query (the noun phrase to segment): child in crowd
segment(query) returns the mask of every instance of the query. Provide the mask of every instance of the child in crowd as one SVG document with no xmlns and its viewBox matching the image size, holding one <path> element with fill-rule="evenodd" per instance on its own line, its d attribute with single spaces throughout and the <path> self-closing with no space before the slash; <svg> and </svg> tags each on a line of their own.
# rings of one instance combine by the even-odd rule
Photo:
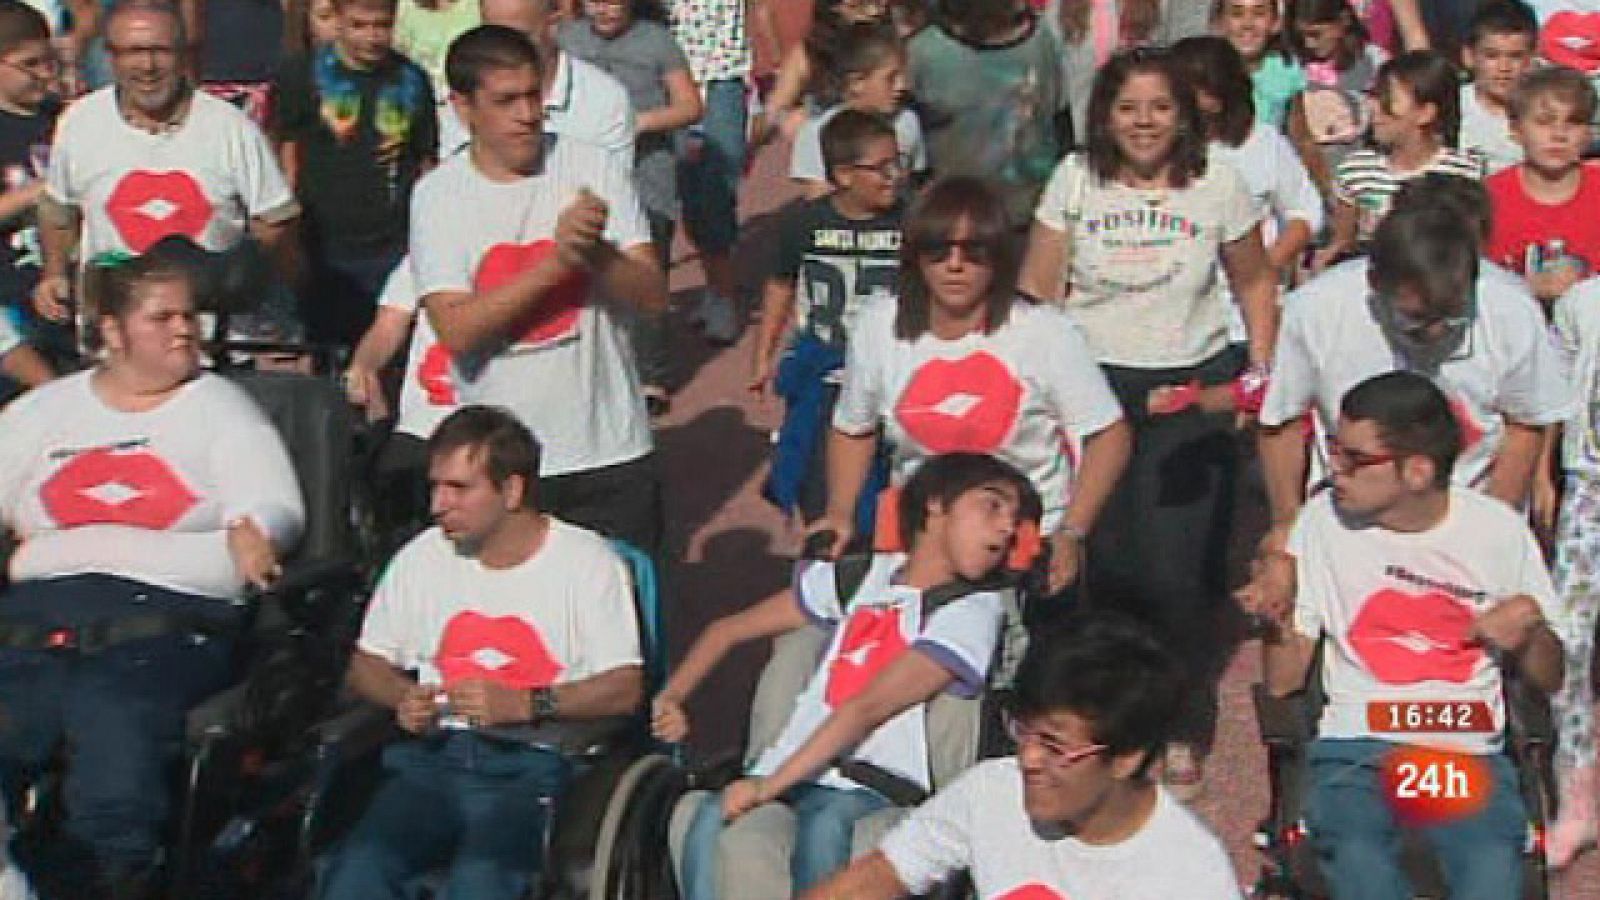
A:
<svg viewBox="0 0 1600 900">
<path fill-rule="evenodd" d="M 1472 76 L 1471 82 L 1460 88 L 1461 127 L 1459 145 L 1462 150 L 1480 157 L 1491 174 L 1521 161 L 1524 152 L 1512 135 L 1507 115 L 1508 100 L 1519 79 L 1533 67 L 1538 31 L 1537 21 L 1526 6 L 1516 0 L 1496 0 L 1481 6 L 1474 15 L 1462 53 L 1464 66 Z"/>
<path fill-rule="evenodd" d="M 662 19 L 664 15 L 654 0 L 583 0 L 583 19 L 564 22 L 557 29 L 557 43 L 563 52 L 595 65 L 617 79 L 626 89 L 635 114 L 636 137 L 634 175 L 636 190 L 650 224 L 653 247 L 663 266 L 670 258 L 674 223 L 680 213 L 675 154 L 671 142 L 673 133 L 699 120 L 704 109 L 686 57 Z M 669 365 L 665 314 L 638 312 L 630 320 L 633 349 L 647 406 L 653 416 L 664 415 L 668 408 Z"/>
<path fill-rule="evenodd" d="M 854 591 L 842 583 L 846 560 L 800 562 L 792 586 L 737 614 L 715 621 L 699 636 L 654 703 L 653 728 L 660 739 L 680 742 L 690 730 L 682 705 L 734 646 L 819 624 L 832 631 L 828 647 L 773 747 L 765 748 L 747 776 L 707 799 L 694 816 L 685 847 L 683 894 L 687 900 L 745 896 L 733 886 L 718 886 L 718 846 L 724 825 L 769 802 L 791 805 L 797 818 L 791 872 L 796 895 L 848 863 L 855 822 L 889 805 L 887 798 L 839 773 L 834 762 L 845 756 L 864 761 L 928 790 L 932 787 L 924 719 L 924 704 L 943 692 L 972 697 L 984 689 L 1006 615 L 1002 598 L 993 588 L 1023 523 L 1039 516 L 1041 500 L 1028 480 L 1009 465 L 986 455 L 959 453 L 929 459 L 907 482 L 899 498 L 900 539 L 909 552 L 874 554 Z"/>
<path fill-rule="evenodd" d="M 833 189 L 832 175 L 825 164 L 820 133 L 833 117 L 847 109 L 884 116 L 891 120 L 897 137 L 899 160 L 904 172 L 915 176 L 929 168 L 918 115 L 906 108 L 905 48 L 889 24 L 861 24 L 840 30 L 832 47 L 818 48 L 816 61 L 839 104 L 804 124 L 795 138 L 789 175 L 801 185 L 807 199 L 817 198 Z"/>
<path fill-rule="evenodd" d="M 1042 5 L 1044 14 L 1062 39 L 1065 66 L 1064 76 L 1069 93 L 1075 142 L 1081 145 L 1087 140 L 1087 112 L 1095 73 L 1117 52 L 1137 46 L 1167 42 L 1161 30 L 1164 3 L 1159 0 L 1051 0 Z"/>
<path fill-rule="evenodd" d="M 412 187 L 437 159 L 438 136 L 434 97 L 427 73 L 392 48 L 396 0 L 335 0 L 336 34 L 333 43 L 286 62 L 276 82 L 274 129 L 287 175 L 304 209 L 302 238 L 308 259 L 308 288 L 302 296 L 302 316 L 312 340 L 352 347 L 358 342 L 374 318 L 377 297 L 389 275 L 406 251 Z"/>
<path fill-rule="evenodd" d="M 1280 32 L 1281 18 L 1278 0 L 1215 0 L 1212 12 L 1214 30 L 1228 41 L 1240 54 L 1249 70 L 1252 83 L 1255 115 L 1258 120 L 1274 128 L 1282 129 L 1290 101 L 1307 87 L 1305 71 L 1286 48 Z"/>
<path fill-rule="evenodd" d="M 1460 112 L 1459 81 L 1453 64 L 1432 51 L 1411 51 L 1382 65 L 1373 89 L 1373 138 L 1378 148 L 1352 152 L 1335 170 L 1331 239 L 1319 253 L 1314 266 L 1318 271 L 1354 252 L 1361 252 L 1388 210 L 1394 194 L 1403 182 L 1428 172 L 1442 172 L 1475 179 L 1483 176 L 1482 160 L 1453 148 L 1459 134 Z"/>
<path fill-rule="evenodd" d="M 822 515 L 827 500 L 824 449 L 842 377 L 847 341 L 859 310 L 875 296 L 897 296 L 905 166 L 895 127 L 883 116 L 848 108 L 831 117 L 820 133 L 821 157 L 834 192 L 806 202 L 790 215 L 779 245 L 775 269 L 765 284 L 761 328 L 755 349 L 751 388 L 757 391 L 775 390 L 785 401 L 785 413 L 765 491 L 766 498 L 788 513 L 799 511 L 808 522 Z M 857 534 L 871 534 L 875 497 L 885 475 L 881 470 L 858 504 Z"/>
<path fill-rule="evenodd" d="M 893 24 L 897 34 L 905 39 L 921 27 L 924 16 L 906 14 L 905 9 L 919 5 L 918 0 L 834 0 L 827 2 L 820 1 L 813 4 L 813 16 L 804 41 L 796 44 L 784 56 L 771 91 L 765 101 L 766 107 L 752 122 L 751 145 L 761 146 L 777 132 L 793 139 L 808 118 L 804 102 L 809 94 L 816 94 L 819 71 L 815 58 L 833 43 L 844 29 L 861 24 Z"/>
<path fill-rule="evenodd" d="M 1370 121 L 1366 98 L 1386 57 L 1382 50 L 1369 42 L 1365 30 L 1346 0 L 1290 0 L 1288 15 L 1294 52 L 1306 75 L 1307 88 L 1291 102 L 1286 129 L 1318 187 L 1331 202 L 1333 195 L 1333 171 L 1344 158 L 1359 148 Z"/>
<path fill-rule="evenodd" d="M 1591 121 L 1596 109 L 1596 93 L 1589 79 L 1574 70 L 1553 65 L 1527 74 L 1511 94 L 1507 109 L 1513 133 L 1525 156 L 1523 162 L 1493 175 L 1486 183 L 1495 213 L 1486 254 L 1491 260 L 1525 276 L 1531 291 L 1547 306 L 1600 267 L 1600 164 L 1583 162 L 1582 155 L 1592 139 Z"/>
<path fill-rule="evenodd" d="M 285 13 L 284 50 L 286 55 L 305 54 L 319 47 L 332 43 L 336 34 L 335 12 L 332 0 L 287 0 Z"/>
</svg>

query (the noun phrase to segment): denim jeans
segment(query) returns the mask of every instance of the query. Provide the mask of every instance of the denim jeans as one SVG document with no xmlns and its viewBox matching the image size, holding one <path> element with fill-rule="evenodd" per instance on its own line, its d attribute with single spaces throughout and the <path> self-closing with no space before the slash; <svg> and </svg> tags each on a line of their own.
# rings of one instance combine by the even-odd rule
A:
<svg viewBox="0 0 1600 900">
<path fill-rule="evenodd" d="M 543 864 L 543 838 L 553 804 L 570 780 L 570 763 L 558 754 L 463 732 L 445 732 L 392 745 L 384 753 L 384 766 L 389 776 L 332 864 L 321 896 L 326 900 L 373 900 L 410 897 L 411 882 L 434 869 L 448 869 L 440 900 L 520 900 Z"/>
<path fill-rule="evenodd" d="M 1415 895 L 1399 862 L 1400 827 L 1391 809 L 1380 769 L 1383 758 L 1398 745 L 1376 739 L 1323 739 L 1310 746 L 1306 816 L 1312 843 L 1334 899 L 1407 900 Z M 1470 816 L 1419 829 L 1436 853 L 1452 900 L 1503 900 L 1522 896 L 1522 849 L 1526 836 L 1527 820 L 1511 759 L 1503 754 L 1483 759 L 1492 775 L 1492 793 L 1482 810 Z"/>
<path fill-rule="evenodd" d="M 688 235 L 702 254 L 727 254 L 737 239 L 737 189 L 743 174 L 747 134 L 745 85 L 740 79 L 711 80 L 704 85 L 705 113 L 698 126 L 680 134 L 680 160 L 678 178 L 684 225 Z"/>
<path fill-rule="evenodd" d="M 790 874 L 793 893 L 797 896 L 844 867 L 851 858 L 854 828 L 857 821 L 889 805 L 889 801 L 873 791 L 864 789 L 844 790 L 804 782 L 784 793 L 782 800 L 793 808 L 796 832 Z M 682 892 L 683 900 L 715 900 L 719 897 L 718 880 L 718 846 L 723 825 L 721 792 L 708 795 L 694 816 L 685 843 Z M 741 895 L 735 890 L 730 896 Z"/>
<path fill-rule="evenodd" d="M 97 652 L 0 648 L 0 782 L 11 802 L 44 771 L 59 746 L 67 747 L 64 805 L 66 841 L 58 842 L 41 866 L 56 870 L 136 871 L 154 864 L 172 805 L 171 765 L 181 756 L 187 710 L 227 685 L 232 671 L 232 641 L 225 638 L 175 633 L 122 643 Z M 0 602 L 6 620 L 60 629 L 111 620 L 137 612 L 191 615 L 212 619 L 225 631 L 237 614 L 223 601 L 178 593 L 107 575 L 89 574 L 15 584 Z"/>
</svg>

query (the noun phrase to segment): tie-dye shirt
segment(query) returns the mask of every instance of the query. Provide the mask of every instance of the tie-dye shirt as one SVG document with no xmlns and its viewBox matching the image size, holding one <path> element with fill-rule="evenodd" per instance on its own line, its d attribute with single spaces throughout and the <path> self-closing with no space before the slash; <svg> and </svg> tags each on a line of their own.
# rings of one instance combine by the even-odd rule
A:
<svg viewBox="0 0 1600 900">
<path fill-rule="evenodd" d="M 295 142 L 300 150 L 299 192 L 314 234 L 324 245 L 360 253 L 377 254 L 404 246 L 411 189 L 425 164 L 437 155 L 437 123 L 431 86 L 424 70 L 398 54 L 372 70 L 355 69 L 347 65 L 331 45 L 288 61 L 278 79 L 274 131 L 279 140 Z"/>
<path fill-rule="evenodd" d="M 746 0 L 674 0 L 671 7 L 674 36 L 689 60 L 691 72 L 697 83 L 702 84 L 715 80 L 741 80 L 750 72 L 752 60 L 746 25 Z"/>
</svg>

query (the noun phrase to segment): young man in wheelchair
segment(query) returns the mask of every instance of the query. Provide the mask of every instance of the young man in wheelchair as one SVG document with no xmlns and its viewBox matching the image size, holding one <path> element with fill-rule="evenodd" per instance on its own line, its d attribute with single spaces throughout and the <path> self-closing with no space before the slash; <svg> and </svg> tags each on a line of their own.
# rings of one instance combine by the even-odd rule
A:
<svg viewBox="0 0 1600 900">
<path fill-rule="evenodd" d="M 965 868 L 980 900 L 1239 900 L 1238 880 L 1222 843 L 1148 771 L 1172 733 L 1181 703 L 1181 670 L 1169 652 L 1141 625 L 1114 612 L 1076 612 L 1032 643 L 1019 669 L 1006 724 L 1017 745 L 1016 756 L 980 762 L 912 813 L 871 852 L 805 898 L 809 900 L 887 900 L 928 890 Z"/>
<path fill-rule="evenodd" d="M 928 460 L 907 482 L 899 498 L 900 539 L 910 552 L 876 554 L 852 591 L 844 562 L 804 561 L 797 566 L 793 587 L 711 625 L 701 634 L 654 703 L 654 725 L 658 738 L 680 742 L 689 730 L 682 703 L 735 645 L 819 624 L 833 631 L 825 652 L 775 744 L 762 753 L 748 776 L 709 796 L 694 817 L 685 848 L 682 893 L 689 900 L 738 896 L 739 890 L 719 888 L 717 855 L 722 828 L 766 803 L 787 803 L 798 818 L 790 876 L 796 892 L 805 889 L 849 861 L 855 822 L 891 804 L 885 796 L 844 776 L 833 764 L 841 756 L 854 757 L 927 790 L 931 787 L 923 704 L 944 691 L 971 696 L 984 689 L 1001 633 L 1004 601 L 991 580 L 1002 571 L 1023 524 L 1040 516 L 1040 500 L 1028 480 L 1005 462 L 980 454 L 952 454 Z"/>
<path fill-rule="evenodd" d="M 1511 759 L 1501 746 L 1506 720 L 1502 680 L 1510 670 L 1544 692 L 1554 691 L 1562 679 L 1562 648 L 1551 621 L 1561 614 L 1541 554 L 1523 518 L 1510 507 L 1471 489 L 1451 486 L 1451 469 L 1462 447 L 1462 428 L 1444 393 L 1423 375 L 1396 371 L 1365 380 L 1342 397 L 1336 436 L 1329 443 L 1333 488 L 1312 498 L 1296 520 L 1285 551 L 1265 558 L 1240 600 L 1265 620 L 1264 654 L 1267 689 L 1281 697 L 1304 689 L 1317 642 L 1326 640 L 1322 675 L 1328 700 L 1311 746 L 1305 816 L 1313 846 L 1333 896 L 1376 900 L 1413 896 L 1398 857 L 1400 827 L 1418 827 L 1436 852 L 1453 899 L 1521 897 L 1526 817 Z"/>
<path fill-rule="evenodd" d="M 438 868 L 448 868 L 442 896 L 513 900 L 524 895 L 540 865 L 548 811 L 571 777 L 571 762 L 559 749 L 558 732 L 576 721 L 627 716 L 642 703 L 643 680 L 634 601 L 625 565 L 603 538 L 541 512 L 538 505 L 539 445 L 523 425 L 499 408 L 468 406 L 447 417 L 428 442 L 435 526 L 412 540 L 394 558 L 375 591 L 350 669 L 348 682 L 364 698 L 391 709 L 408 738 L 385 748 L 386 781 L 332 863 L 323 894 L 324 900 L 404 898 L 415 878 Z"/>
</svg>

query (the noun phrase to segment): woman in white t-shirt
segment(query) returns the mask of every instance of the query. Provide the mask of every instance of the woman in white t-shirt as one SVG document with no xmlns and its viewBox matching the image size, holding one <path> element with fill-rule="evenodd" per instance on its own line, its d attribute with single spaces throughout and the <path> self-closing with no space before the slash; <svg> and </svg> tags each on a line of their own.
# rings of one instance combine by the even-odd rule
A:
<svg viewBox="0 0 1600 900">
<path fill-rule="evenodd" d="M 155 864 L 169 805 L 168 769 L 182 740 L 186 710 L 227 683 L 233 634 L 240 623 L 237 601 L 247 584 L 266 586 L 279 576 L 278 556 L 298 537 L 304 514 L 295 474 L 274 427 L 240 388 L 198 369 L 198 333 L 189 272 L 159 247 L 144 257 L 91 266 L 85 279 L 104 347 L 98 366 L 38 387 L 0 413 L 0 520 L 20 538 L 9 568 L 13 583 L 0 604 L 0 713 L 10 725 L 0 731 L 0 760 L 20 771 L 38 771 L 62 743 L 69 748 L 66 791 L 73 800 L 63 827 L 90 858 L 71 860 L 71 872 L 97 872 L 106 883 L 91 884 L 84 896 L 110 896 L 117 880 L 137 876 Z"/>
<path fill-rule="evenodd" d="M 1218 287 L 1224 273 L 1242 310 L 1246 327 L 1250 381 L 1263 381 L 1276 327 L 1276 288 L 1260 238 L 1259 217 L 1245 183 L 1231 166 L 1208 159 L 1205 124 L 1192 91 L 1164 52 L 1136 51 L 1115 56 L 1100 73 L 1091 98 L 1088 149 L 1061 162 L 1036 209 L 1021 286 L 1038 298 L 1060 301 L 1084 334 L 1133 424 L 1136 445 L 1126 474 L 1107 507 L 1089 554 L 1088 589 L 1101 601 L 1139 612 L 1179 645 L 1199 686 L 1219 653 L 1214 614 L 1224 595 L 1225 553 L 1231 522 L 1230 500 L 1238 461 L 1229 419 L 1196 409 L 1150 416 L 1150 395 L 1164 387 L 1221 384 L 1237 378 L 1244 362 L 1229 347 L 1227 302 Z M 1189 744 L 1178 742 L 1168 756 L 1168 783 L 1181 794 L 1198 788 L 1199 768 Z M 1209 731 L 1208 700 L 1197 690 L 1183 734 L 1196 741 Z"/>
<path fill-rule="evenodd" d="M 989 453 L 1013 464 L 1028 477 L 1043 498 L 1043 532 L 1051 536 L 1049 587 L 1055 595 L 1077 581 L 1084 542 L 1125 465 L 1129 450 L 1128 430 L 1119 407 L 1076 328 L 1058 311 L 1017 297 L 1015 240 L 1001 197 L 979 179 L 943 179 L 927 189 L 911 212 L 904 230 L 899 298 L 881 299 L 864 307 L 852 336 L 828 449 L 828 507 L 812 531 L 834 530 L 836 552 L 849 543 L 857 500 L 881 435 L 893 448 L 891 483 L 900 485 L 930 456 L 952 452 Z"/>
</svg>

